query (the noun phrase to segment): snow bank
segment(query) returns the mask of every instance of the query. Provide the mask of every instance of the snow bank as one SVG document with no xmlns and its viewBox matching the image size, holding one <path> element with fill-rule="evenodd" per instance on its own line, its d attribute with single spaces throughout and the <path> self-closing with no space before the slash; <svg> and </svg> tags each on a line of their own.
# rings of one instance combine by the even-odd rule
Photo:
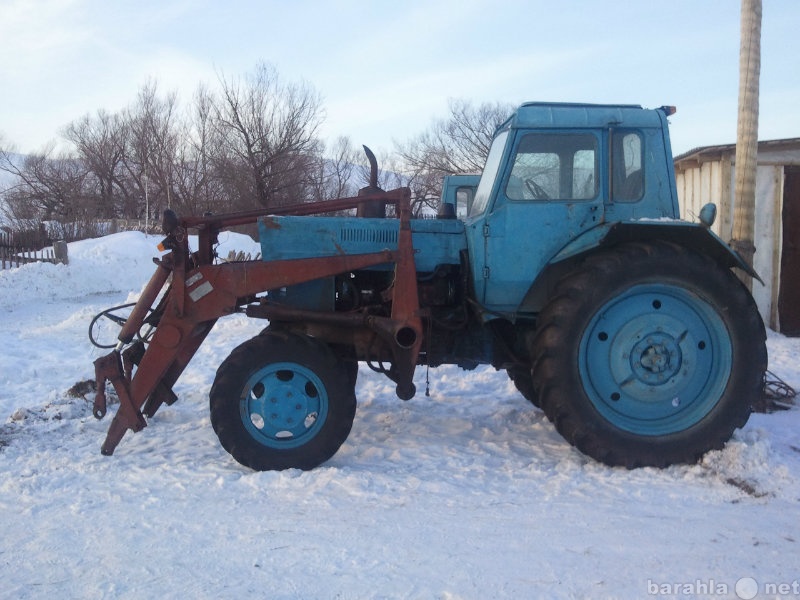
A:
<svg viewBox="0 0 800 600">
<path fill-rule="evenodd" d="M 32 298 L 49 303 L 54 303 L 105 294 L 121 294 L 124 300 L 128 292 L 139 292 L 155 270 L 152 258 L 160 256 L 157 246 L 162 237 L 148 236 L 139 232 L 125 232 L 100 238 L 80 241 L 69 244 L 69 265 L 56 265 L 45 263 L 32 263 L 19 268 L 0 271 L 0 314 L 30 303 Z M 255 256 L 260 250 L 260 246 L 247 236 L 230 232 L 222 232 L 217 250 L 219 256 L 226 257 L 231 250 L 240 250 Z M 190 248 L 196 249 L 196 236 L 190 236 Z"/>
</svg>

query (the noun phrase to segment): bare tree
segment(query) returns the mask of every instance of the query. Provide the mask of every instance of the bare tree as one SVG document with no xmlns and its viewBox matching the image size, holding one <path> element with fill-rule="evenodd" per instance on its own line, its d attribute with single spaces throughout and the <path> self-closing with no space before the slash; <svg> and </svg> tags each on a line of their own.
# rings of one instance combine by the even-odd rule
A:
<svg viewBox="0 0 800 600">
<path fill-rule="evenodd" d="M 177 211 L 183 214 L 201 214 L 209 212 L 223 212 L 231 209 L 230 203 L 226 201 L 223 187 L 214 170 L 214 121 L 214 100 L 210 91 L 204 86 L 199 86 L 195 94 L 190 114 L 183 124 L 179 136 L 180 143 L 177 148 L 174 167 L 175 171 L 173 180 L 174 204 Z"/>
<path fill-rule="evenodd" d="M 16 218 L 88 223 L 106 219 L 154 217 L 167 205 L 184 214 L 214 213 L 355 195 L 360 184 L 369 180 L 362 155 L 346 137 L 335 140 L 327 151 L 318 137 L 322 116 L 320 96 L 308 85 L 283 83 L 272 66 L 261 64 L 245 78 L 220 79 L 220 90 L 213 92 L 201 86 L 187 112 L 180 112 L 176 94 L 161 94 L 155 81 L 145 82 L 131 106 L 115 114 L 101 109 L 72 121 L 61 132 L 74 148 L 73 153 L 56 156 L 52 148 L 28 157 L 14 157 L 1 139 L 0 168 L 12 174 L 13 185 L 2 192 L 5 209 Z M 386 189 L 405 184 L 398 167 L 384 159 L 379 183 Z"/>
<path fill-rule="evenodd" d="M 488 154 L 495 130 L 503 123 L 514 110 L 514 105 L 501 103 L 484 103 L 477 106 L 466 100 L 450 100 L 449 105 L 449 117 L 434 122 L 429 129 L 406 143 L 397 145 L 396 151 L 402 162 L 402 170 L 409 176 L 406 185 L 412 188 L 419 210 L 424 205 L 435 208 L 441 193 L 441 178 L 446 175 L 461 173 L 481 173 Z"/>
<path fill-rule="evenodd" d="M 359 153 L 353 146 L 351 140 L 347 137 L 342 136 L 337 138 L 332 145 L 316 156 L 314 170 L 310 172 L 311 178 L 310 182 L 311 200 L 320 201 L 356 195 L 358 184 L 356 177 L 357 164 L 360 159 Z"/>
<path fill-rule="evenodd" d="M 73 156 L 66 155 L 54 156 L 52 145 L 42 152 L 23 156 L 12 156 L 7 150 L 0 151 L 0 168 L 14 176 L 14 183 L 3 192 L 5 218 L 16 230 L 33 230 L 43 226 L 43 222 L 49 222 L 48 227 L 57 230 L 57 237 L 68 240 L 78 239 L 86 235 L 97 234 L 91 225 L 95 207 L 94 189 L 90 181 L 90 175 L 81 161 Z"/>
<path fill-rule="evenodd" d="M 513 111 L 513 105 L 498 103 L 485 103 L 475 107 L 467 100 L 451 100 L 449 104 L 449 117 L 434 122 L 431 128 L 404 145 L 400 145 L 398 152 L 405 162 L 416 171 L 421 170 L 435 171 L 441 174 L 470 173 L 479 173 L 483 168 L 496 129 Z"/>
<path fill-rule="evenodd" d="M 96 217 L 111 218 L 118 216 L 137 218 L 137 196 L 125 183 L 123 175 L 123 164 L 127 131 L 124 119 L 118 114 L 112 114 L 100 109 L 94 116 L 88 114 L 68 125 L 64 131 L 64 137 L 73 143 L 84 165 L 94 178 L 97 186 Z"/>
<path fill-rule="evenodd" d="M 74 144 L 78 157 L 92 176 L 95 184 L 96 205 L 95 218 L 106 218 L 148 219 L 170 204 L 171 200 L 178 142 L 176 94 L 159 97 L 157 83 L 151 81 L 141 86 L 134 104 L 119 113 L 110 113 L 101 109 L 94 115 L 88 114 L 68 125 L 64 131 L 64 137 Z"/>
<path fill-rule="evenodd" d="M 278 206 L 302 200 L 307 194 L 315 157 L 321 151 L 317 134 L 321 121 L 321 101 L 319 95 L 308 86 L 283 84 L 272 66 L 262 63 L 244 80 L 220 78 L 222 89 L 220 97 L 215 106 L 216 159 L 218 167 L 224 175 L 228 188 L 236 197 L 237 208 Z"/>
<path fill-rule="evenodd" d="M 163 208 L 171 205 L 173 180 L 176 163 L 176 154 L 179 142 L 176 120 L 177 96 L 172 93 L 163 98 L 159 97 L 157 83 L 151 80 L 140 88 L 136 102 L 124 112 L 124 116 L 126 124 L 125 149 L 123 164 L 131 186 L 136 190 L 139 201 L 139 212 L 145 212 L 147 218 L 160 213 Z"/>
</svg>

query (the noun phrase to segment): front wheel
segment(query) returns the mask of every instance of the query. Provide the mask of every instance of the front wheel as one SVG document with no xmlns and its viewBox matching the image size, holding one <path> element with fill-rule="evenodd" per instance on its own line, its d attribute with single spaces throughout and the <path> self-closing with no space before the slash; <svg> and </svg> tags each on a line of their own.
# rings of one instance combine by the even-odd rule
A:
<svg viewBox="0 0 800 600">
<path fill-rule="evenodd" d="M 356 401 L 350 373 L 325 344 L 311 338 L 280 331 L 268 331 L 238 346 L 219 367 L 210 395 L 211 422 L 221 444 L 238 462 L 255 470 L 312 469 L 332 457 L 349 435 L 356 411 Z"/>
<path fill-rule="evenodd" d="M 542 408 L 561 434 L 581 451 L 609 465 L 664 467 L 672 463 L 694 462 L 709 449 L 720 448 L 737 427 L 743 426 L 760 391 L 767 360 L 764 327 L 751 296 L 730 270 L 722 268 L 709 258 L 668 243 L 632 243 L 588 258 L 582 267 L 561 282 L 552 301 L 539 316 L 539 330 L 532 343 L 533 382 L 539 392 Z"/>
</svg>

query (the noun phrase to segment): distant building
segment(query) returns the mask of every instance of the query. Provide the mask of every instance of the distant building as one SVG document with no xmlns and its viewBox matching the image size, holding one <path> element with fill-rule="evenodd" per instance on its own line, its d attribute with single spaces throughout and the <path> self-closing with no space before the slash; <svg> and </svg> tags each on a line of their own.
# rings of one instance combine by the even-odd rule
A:
<svg viewBox="0 0 800 600">
<path fill-rule="evenodd" d="M 757 161 L 755 224 L 754 242 L 756 247 L 753 266 L 766 284 L 754 282 L 753 293 L 765 323 L 774 330 L 793 336 L 800 336 L 800 138 L 759 141 Z M 708 202 L 717 203 L 718 217 L 712 229 L 725 241 L 731 241 L 733 228 L 735 180 L 735 144 L 697 148 L 674 158 L 678 194 L 682 217 L 688 220 L 696 220 L 702 206 Z"/>
</svg>

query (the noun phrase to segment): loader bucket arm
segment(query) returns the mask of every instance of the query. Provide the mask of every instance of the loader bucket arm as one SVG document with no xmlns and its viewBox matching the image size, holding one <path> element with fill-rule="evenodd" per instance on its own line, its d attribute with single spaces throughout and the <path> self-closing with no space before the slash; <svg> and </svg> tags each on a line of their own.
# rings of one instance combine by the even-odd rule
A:
<svg viewBox="0 0 800 600">
<path fill-rule="evenodd" d="M 128 429 L 138 432 L 146 426 L 145 416 L 152 416 L 163 401 L 170 405 L 175 399 L 172 387 L 219 318 L 235 312 L 259 293 L 342 273 L 388 263 L 396 264 L 395 297 L 390 321 L 404 342 L 397 366 L 398 395 L 413 395 L 412 378 L 422 339 L 410 223 L 410 193 L 406 187 L 395 190 L 326 202 L 305 204 L 271 210 L 178 220 L 172 215 L 165 215 L 165 239 L 161 245 L 170 251 L 161 260 L 155 259 L 156 270 L 119 335 L 119 342 L 113 351 L 95 361 L 97 390 L 93 412 L 98 419 L 106 414 L 105 382 L 111 382 L 120 400 L 120 405 L 100 451 L 110 456 Z M 397 248 L 374 253 L 272 261 L 253 261 L 213 264 L 213 248 L 218 232 L 227 227 L 254 222 L 267 214 L 311 214 L 354 208 L 373 200 L 397 205 L 400 231 Z M 156 328 L 145 349 L 142 342 L 130 343 L 171 275 L 172 280 L 156 309 L 158 316 Z M 187 232 L 191 228 L 199 231 L 199 251 L 189 254 Z"/>
</svg>

